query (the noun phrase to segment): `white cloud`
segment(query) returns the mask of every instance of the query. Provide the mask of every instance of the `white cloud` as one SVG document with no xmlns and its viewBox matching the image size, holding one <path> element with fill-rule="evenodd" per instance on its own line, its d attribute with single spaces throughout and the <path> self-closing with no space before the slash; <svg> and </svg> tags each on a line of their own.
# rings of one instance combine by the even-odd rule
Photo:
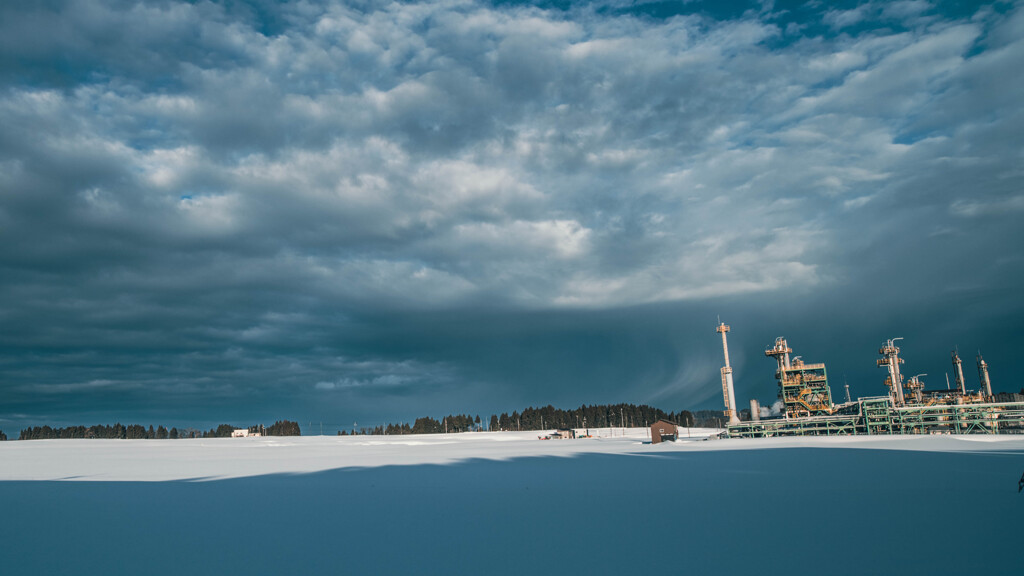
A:
<svg viewBox="0 0 1024 576">
<path fill-rule="evenodd" d="M 883 17 L 897 19 L 906 19 L 916 17 L 925 12 L 933 8 L 932 4 L 924 0 L 903 0 L 895 2 L 887 3 L 883 6 L 882 11 Z"/>
<path fill-rule="evenodd" d="M 174 35 L 197 25 L 201 36 L 191 48 L 207 55 L 172 62 L 178 85 L 153 85 L 133 61 L 110 60 L 111 76 L 84 80 L 73 90 L 14 88 L 0 96 L 0 118 L 18 134 L 39 133 L 2 176 L 13 185 L 32 179 L 25 171 L 30 154 L 60 159 L 63 165 L 101 165 L 113 175 L 74 186 L 91 226 L 135 225 L 171 238 L 221 242 L 220 249 L 250 254 L 270 270 L 293 270 L 331 299 L 449 305 L 484 295 L 507 304 L 616 306 L 750 291 L 769 292 L 822 282 L 844 259 L 805 248 L 807 244 L 838 246 L 858 225 L 845 219 L 912 186 L 924 162 L 952 171 L 992 164 L 993 152 L 960 153 L 955 136 L 986 129 L 971 86 L 994 82 L 1016 61 L 1020 46 L 1006 31 L 1022 18 L 985 12 L 970 22 L 921 20 L 913 31 L 874 30 L 767 45 L 781 33 L 770 16 L 752 14 L 721 22 L 690 15 L 661 21 L 608 13 L 494 7 L 466 2 L 284 7 L 287 32 L 268 36 L 214 7 L 171 4 L 123 15 L 94 6 L 75 41 L 88 44 L 90 35 L 131 20 L 140 29 L 125 41 L 146 47 L 180 40 Z M 827 12 L 822 21 L 840 30 L 885 19 L 914 19 L 935 9 L 922 1 Z M 978 200 L 934 199 L 956 216 L 1015 210 L 1015 197 Z M 1003 45 L 968 58 L 967 53 L 988 29 Z M 1012 106 L 1019 88 L 1010 82 L 1007 96 L 983 96 L 1002 108 Z M 803 231 L 781 251 L 774 230 Z"/>
<path fill-rule="evenodd" d="M 822 301 L 886 290 L 877 312 L 919 313 L 936 300 L 948 311 L 949 262 L 968 262 L 975 301 L 1013 319 L 1014 291 L 1024 273 L 1011 248 L 1020 245 L 1024 76 L 1024 12 L 1016 4 L 951 15 L 942 3 L 868 3 L 846 12 L 815 2 L 790 12 L 753 10 L 722 21 L 695 13 L 659 20 L 617 0 L 607 10 L 584 2 L 564 10 L 466 0 L 266 3 L 257 11 L 236 3 L 139 2 L 122 11 L 103 1 L 6 6 L 0 22 L 0 301 L 9 355 L 5 381 L 68 385 L 65 394 L 147 394 L 156 391 L 187 399 L 291 398 L 293 390 L 315 395 L 315 410 L 345 411 L 359 399 L 387 396 L 389 409 L 410 389 L 409 411 L 423 413 L 422 384 L 441 389 L 454 379 L 508 392 L 503 401 L 550 401 L 567 367 L 593 391 L 616 391 L 638 371 L 578 375 L 594 366 L 593 352 L 552 351 L 554 340 L 628 333 L 619 319 L 693 314 L 724 301 L 755 310 L 779 303 L 814 306 L 807 317 L 833 317 Z M 677 370 L 681 348 L 652 360 L 648 344 L 664 337 L 638 328 L 633 367 L 663 364 L 648 389 L 654 399 L 706 398 L 689 387 L 701 377 Z M 585 325 L 560 339 L 543 322 Z M 537 382 L 544 394 L 519 394 L 525 382 Z M 133 366 L 134 388 L 124 384 L 123 366 Z M 1005 254 L 990 261 L 973 254 Z"/>
<path fill-rule="evenodd" d="M 188 196 L 181 198 L 178 204 L 178 209 L 184 216 L 188 224 L 205 233 L 222 234 L 231 232 L 237 228 L 240 220 L 239 209 L 241 205 L 240 197 L 236 194 L 223 194 L 219 195 L 192 197 Z"/>
<path fill-rule="evenodd" d="M 484 246 L 492 250 L 499 250 L 518 258 L 574 258 L 584 255 L 588 251 L 591 231 L 574 220 L 550 220 L 536 222 L 516 221 L 499 225 L 488 223 L 460 224 L 455 226 L 453 230 L 459 248 L 473 248 Z"/>
<path fill-rule="evenodd" d="M 1004 215 L 1008 213 L 1020 212 L 1024 211 L 1024 193 L 1012 196 L 989 201 L 979 200 L 958 200 L 952 203 L 950 207 L 950 212 L 958 216 L 965 217 L 974 217 L 990 215 Z"/>
<path fill-rule="evenodd" d="M 869 12 L 872 8 L 869 2 L 851 10 L 833 10 L 824 15 L 824 21 L 836 29 L 840 29 L 855 25 L 861 22 L 867 18 Z"/>
</svg>

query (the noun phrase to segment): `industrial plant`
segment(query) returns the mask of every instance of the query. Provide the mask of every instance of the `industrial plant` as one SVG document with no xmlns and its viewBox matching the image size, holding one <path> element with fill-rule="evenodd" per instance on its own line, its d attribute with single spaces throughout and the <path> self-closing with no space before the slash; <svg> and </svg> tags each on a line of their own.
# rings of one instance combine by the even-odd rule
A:
<svg viewBox="0 0 1024 576">
<path fill-rule="evenodd" d="M 727 337 L 730 327 L 720 321 L 715 330 L 721 334 L 725 363 L 720 371 L 727 424 L 723 437 L 738 438 L 815 435 L 965 434 L 1024 434 L 1024 402 L 1000 402 L 993 395 L 987 364 L 979 352 L 976 358 L 979 383 L 978 390 L 969 390 L 965 382 L 961 359 L 957 350 L 951 352 L 955 388 L 947 382 L 947 389 L 926 390 L 920 374 L 905 379 L 900 368 L 904 363 L 897 342 L 903 338 L 888 339 L 880 348 L 876 366 L 886 369 L 884 384 L 888 391 L 886 395 L 850 399 L 848 384 L 845 388 L 845 402 L 834 404 L 824 363 L 807 363 L 797 356 L 791 357 L 793 350 L 782 336 L 764 351 L 766 357 L 774 359 L 777 365 L 775 377 L 778 382 L 777 400 L 773 410 L 763 410 L 758 399 L 750 399 L 750 419 L 741 422 L 736 404 L 732 369 L 730 365 Z"/>
</svg>

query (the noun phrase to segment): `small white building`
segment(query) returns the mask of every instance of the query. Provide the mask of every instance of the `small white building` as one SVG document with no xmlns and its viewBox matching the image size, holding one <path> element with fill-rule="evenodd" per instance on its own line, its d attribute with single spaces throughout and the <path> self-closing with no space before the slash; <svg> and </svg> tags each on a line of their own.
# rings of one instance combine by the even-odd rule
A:
<svg viewBox="0 0 1024 576">
<path fill-rule="evenodd" d="M 249 429 L 235 429 L 232 433 L 232 437 L 235 438 L 242 437 L 246 437 L 250 436 Z"/>
</svg>

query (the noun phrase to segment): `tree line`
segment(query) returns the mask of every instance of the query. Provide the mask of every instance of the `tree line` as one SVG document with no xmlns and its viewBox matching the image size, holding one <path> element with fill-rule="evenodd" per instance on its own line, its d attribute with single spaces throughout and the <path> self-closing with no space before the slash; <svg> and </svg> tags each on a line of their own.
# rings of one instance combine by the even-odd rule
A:
<svg viewBox="0 0 1024 576">
<path fill-rule="evenodd" d="M 668 412 L 646 405 L 622 404 L 609 405 L 584 405 L 572 410 L 557 409 L 551 405 L 537 408 L 529 407 L 521 411 L 491 415 L 486 426 L 480 416 L 460 415 L 448 415 L 439 420 L 431 417 L 417 418 L 411 426 L 407 423 L 392 423 L 352 431 L 351 434 L 381 435 L 426 434 L 488 430 L 493 431 L 542 430 L 567 428 L 646 427 L 658 420 L 667 420 L 687 427 L 716 427 L 723 414 L 719 411 L 704 410 L 695 412 L 684 410 L 677 412 Z M 347 431 L 339 431 L 337 435 L 350 435 Z"/>
<path fill-rule="evenodd" d="M 234 431 L 241 428 L 228 424 L 222 424 L 207 431 L 201 431 L 191 428 L 179 430 L 175 427 L 168 429 L 162 425 L 154 428 L 151 424 L 148 428 L 138 424 L 124 425 L 117 423 L 111 426 L 106 425 L 53 427 L 47 425 L 27 428 L 20 431 L 19 440 L 54 439 L 163 439 L 231 437 Z M 298 423 L 282 419 L 267 427 L 259 425 L 247 427 L 250 433 L 260 432 L 268 436 L 300 436 L 301 432 Z M 0 440 L 6 440 L 6 436 L 0 430 Z"/>
<path fill-rule="evenodd" d="M 658 420 L 667 420 L 686 426 L 694 426 L 694 416 L 690 411 L 668 412 L 646 405 L 620 403 L 612 405 L 585 405 L 573 410 L 564 410 L 555 408 L 551 405 L 538 408 L 530 407 L 520 412 L 516 411 L 490 416 L 490 430 L 538 430 L 560 428 L 601 428 L 624 427 L 646 427 Z"/>
<path fill-rule="evenodd" d="M 337 435 L 388 435 L 429 434 L 488 430 L 493 431 L 530 431 L 568 428 L 646 427 L 661 418 L 687 427 L 720 427 L 723 423 L 722 411 L 711 410 L 667 412 L 650 406 L 621 403 L 612 405 L 584 405 L 572 410 L 557 409 L 551 405 L 499 414 L 491 414 L 488 420 L 483 420 L 480 415 L 450 414 L 439 419 L 427 416 L 416 419 L 413 423 L 391 423 L 350 431 L 339 431 Z M 222 424 L 207 431 L 190 428 L 183 429 L 123 424 L 118 423 L 111 426 L 32 427 L 21 430 L 18 440 L 76 438 L 119 439 L 162 439 L 231 437 L 234 431 L 242 428 L 228 424 Z M 297 422 L 282 419 L 269 426 L 248 426 L 249 433 L 261 433 L 268 436 L 301 436 L 301 430 Z M 6 435 L 0 430 L 0 441 L 7 440 Z"/>
<path fill-rule="evenodd" d="M 270 426 L 265 427 L 261 425 L 249 426 L 247 429 L 250 434 L 254 434 L 258 433 L 267 436 L 301 436 L 301 430 L 297 422 L 286 420 L 281 420 Z M 206 438 L 232 437 L 234 431 L 242 428 L 227 424 L 222 424 L 203 433 L 201 437 Z"/>
<path fill-rule="evenodd" d="M 338 432 L 338 436 L 353 435 L 392 435 L 415 434 L 426 434 L 450 432 L 461 432 L 482 430 L 482 422 L 480 416 L 460 415 L 449 415 L 438 420 L 431 417 L 417 418 L 411 426 L 407 423 L 390 423 L 370 428 L 365 427 L 352 431 L 342 430 Z"/>
</svg>

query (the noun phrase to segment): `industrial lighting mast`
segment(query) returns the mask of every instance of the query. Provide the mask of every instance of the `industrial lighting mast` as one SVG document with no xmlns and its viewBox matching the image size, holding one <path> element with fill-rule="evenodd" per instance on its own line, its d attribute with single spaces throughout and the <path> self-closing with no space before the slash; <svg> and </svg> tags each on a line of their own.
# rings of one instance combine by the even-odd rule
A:
<svg viewBox="0 0 1024 576">
<path fill-rule="evenodd" d="M 737 415 L 732 373 L 732 369 L 730 365 L 726 334 L 730 331 L 730 327 L 719 321 L 716 331 L 722 335 L 723 348 L 725 365 L 721 370 L 721 375 L 723 391 L 723 397 L 725 406 L 724 415 L 728 420 L 729 424 L 738 424 L 740 421 Z"/>
</svg>

